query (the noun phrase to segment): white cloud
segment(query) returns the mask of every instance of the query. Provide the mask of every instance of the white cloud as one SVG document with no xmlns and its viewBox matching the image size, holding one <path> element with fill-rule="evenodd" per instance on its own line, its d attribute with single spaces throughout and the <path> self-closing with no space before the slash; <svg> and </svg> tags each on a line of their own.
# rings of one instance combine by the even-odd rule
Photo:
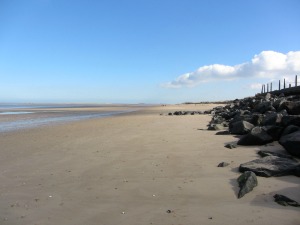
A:
<svg viewBox="0 0 300 225">
<path fill-rule="evenodd" d="M 164 87 L 169 88 L 193 87 L 203 83 L 208 82 L 216 80 L 229 80 L 247 77 L 277 79 L 284 77 L 288 77 L 293 76 L 300 72 L 300 51 L 292 51 L 285 54 L 273 51 L 263 51 L 252 58 L 251 61 L 236 65 L 232 66 L 217 64 L 203 66 L 192 72 L 184 74 L 169 82 L 161 85 Z M 256 86 L 252 86 L 257 88 L 257 83 Z"/>
</svg>

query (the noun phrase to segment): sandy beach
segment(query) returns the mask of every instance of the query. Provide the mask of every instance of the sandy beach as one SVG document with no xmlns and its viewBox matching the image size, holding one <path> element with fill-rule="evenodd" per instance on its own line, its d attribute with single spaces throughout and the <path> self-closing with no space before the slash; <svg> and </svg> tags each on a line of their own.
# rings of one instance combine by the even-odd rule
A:
<svg viewBox="0 0 300 225">
<path fill-rule="evenodd" d="M 180 225 L 203 225 L 207 224 L 224 225 L 256 224 L 273 225 L 300 225 L 300 208 L 280 206 L 273 201 L 273 194 L 284 194 L 300 203 L 300 177 L 290 176 L 274 178 L 258 177 L 258 187 L 240 199 L 237 198 L 238 186 L 236 180 L 239 175 L 238 166 L 242 163 L 258 158 L 257 150 L 266 150 L 283 151 L 282 147 L 275 142 L 266 146 L 248 147 L 239 147 L 235 149 L 224 148 L 224 144 L 238 141 L 233 135 L 215 135 L 216 131 L 207 131 L 207 125 L 211 118 L 210 115 L 167 116 L 167 113 L 177 110 L 206 110 L 217 106 L 210 104 L 190 105 L 147 106 L 140 110 L 111 117 L 91 119 L 39 127 L 11 132 L 0 133 L 0 213 L 0 224 L 7 225 L 46 225 L 50 224 L 63 225 Z M 228 167 L 220 168 L 216 166 L 223 161 L 231 163 Z"/>
</svg>

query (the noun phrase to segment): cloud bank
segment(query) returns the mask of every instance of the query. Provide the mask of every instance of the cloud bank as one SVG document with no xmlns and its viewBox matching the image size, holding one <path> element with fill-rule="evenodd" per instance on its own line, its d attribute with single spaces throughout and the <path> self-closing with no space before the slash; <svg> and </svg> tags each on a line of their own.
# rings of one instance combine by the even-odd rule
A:
<svg viewBox="0 0 300 225">
<path fill-rule="evenodd" d="M 193 87 L 202 83 L 219 80 L 231 80 L 240 78 L 253 77 L 261 78 L 278 79 L 285 77 L 293 76 L 300 73 L 300 51 L 292 51 L 285 54 L 273 51 L 263 51 L 252 58 L 251 61 L 236 65 L 232 66 L 217 64 L 210 65 L 206 66 L 202 66 L 195 71 L 184 74 L 178 77 L 173 81 L 162 84 L 163 87 L 168 88 Z"/>
</svg>

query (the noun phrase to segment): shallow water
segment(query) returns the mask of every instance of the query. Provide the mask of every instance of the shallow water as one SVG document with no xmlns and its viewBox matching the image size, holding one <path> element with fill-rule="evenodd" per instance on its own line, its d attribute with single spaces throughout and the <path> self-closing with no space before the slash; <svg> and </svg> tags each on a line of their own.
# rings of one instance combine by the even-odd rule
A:
<svg viewBox="0 0 300 225">
<path fill-rule="evenodd" d="M 98 107 L 106 107 L 105 105 L 87 104 L 27 104 L 9 103 L 0 103 L 0 111 L 5 110 L 24 109 L 42 109 L 61 108 L 81 108 Z"/>
<path fill-rule="evenodd" d="M 127 112 L 130 112 L 128 111 L 119 111 L 117 112 L 93 113 L 89 113 L 78 115 L 59 115 L 55 116 L 39 117 L 27 119 L 23 119 L 6 122 L 0 122 L 0 132 L 6 132 L 18 130 L 23 129 L 32 128 L 45 125 L 57 123 L 77 121 L 87 119 L 106 117 L 107 117 Z"/>
<path fill-rule="evenodd" d="M 99 118 L 114 116 L 120 114 L 137 110 L 138 109 L 123 109 L 125 110 L 105 111 L 90 110 L 87 108 L 95 106 L 79 105 L 35 105 L 35 107 L 28 105 L 0 105 L 0 133 L 13 131 L 31 128 L 53 124 L 70 122 L 88 119 Z M 104 106 L 96 106 L 103 109 Z M 55 109 L 59 108 L 59 112 Z M 65 111 L 63 108 L 69 109 Z M 21 109 L 26 109 L 24 111 Z"/>
<path fill-rule="evenodd" d="M 34 112 L 20 111 L 7 111 L 5 112 L 0 112 L 0 115 L 14 115 L 23 114 L 27 114 L 34 113 Z"/>
</svg>

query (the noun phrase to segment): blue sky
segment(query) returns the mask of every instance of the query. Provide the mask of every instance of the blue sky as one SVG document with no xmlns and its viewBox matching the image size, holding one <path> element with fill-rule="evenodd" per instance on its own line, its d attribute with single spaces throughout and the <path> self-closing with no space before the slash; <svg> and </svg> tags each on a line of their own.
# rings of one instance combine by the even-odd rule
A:
<svg viewBox="0 0 300 225">
<path fill-rule="evenodd" d="M 209 101 L 239 98 L 253 95 L 260 91 L 260 84 L 275 81 L 284 77 L 291 80 L 294 75 L 300 72 L 300 0 L 254 0 L 250 1 L 238 0 L 122 0 L 26 0 L 0 0 L 0 102 L 72 102 L 105 103 L 178 103 L 189 101 Z"/>
</svg>

